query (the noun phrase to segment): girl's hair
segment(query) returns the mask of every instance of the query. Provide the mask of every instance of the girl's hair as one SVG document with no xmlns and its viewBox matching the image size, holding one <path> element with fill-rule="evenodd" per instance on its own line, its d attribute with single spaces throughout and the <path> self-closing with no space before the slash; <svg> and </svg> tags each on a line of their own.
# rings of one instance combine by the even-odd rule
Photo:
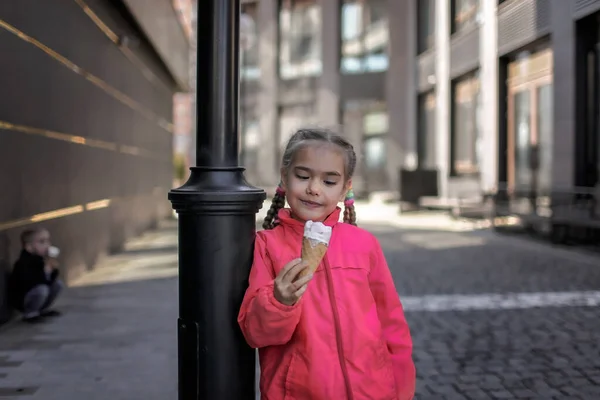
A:
<svg viewBox="0 0 600 400">
<path fill-rule="evenodd" d="M 314 129 L 301 129 L 294 134 L 289 140 L 282 157 L 282 168 L 286 175 L 290 167 L 298 150 L 310 145 L 310 142 L 320 142 L 329 143 L 338 146 L 344 155 L 345 161 L 345 182 L 352 178 L 356 166 L 357 158 L 352 144 L 343 137 L 325 129 Z M 267 213 L 263 223 L 263 229 L 271 229 L 278 225 L 277 217 L 279 210 L 285 207 L 285 191 L 280 183 L 273 198 L 271 206 Z M 356 226 L 356 215 L 354 205 L 354 194 L 351 186 L 348 190 L 344 203 L 344 216 L 343 221 Z"/>
</svg>

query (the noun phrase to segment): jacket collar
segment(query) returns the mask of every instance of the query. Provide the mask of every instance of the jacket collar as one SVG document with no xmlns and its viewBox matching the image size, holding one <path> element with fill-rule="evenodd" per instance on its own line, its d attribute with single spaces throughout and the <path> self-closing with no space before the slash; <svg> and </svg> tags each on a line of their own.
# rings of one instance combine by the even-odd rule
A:
<svg viewBox="0 0 600 400">
<path fill-rule="evenodd" d="M 304 232 L 304 222 L 298 220 L 292 217 L 291 213 L 291 209 L 287 208 L 279 209 L 278 216 L 279 225 L 293 229 L 295 231 Z M 341 211 L 341 207 L 337 207 L 323 222 L 325 225 L 333 227 L 338 223 Z"/>
<path fill-rule="evenodd" d="M 43 262 L 44 258 L 41 256 L 31 253 L 24 249 L 23 248 L 20 255 L 20 259 L 27 262 Z"/>
</svg>

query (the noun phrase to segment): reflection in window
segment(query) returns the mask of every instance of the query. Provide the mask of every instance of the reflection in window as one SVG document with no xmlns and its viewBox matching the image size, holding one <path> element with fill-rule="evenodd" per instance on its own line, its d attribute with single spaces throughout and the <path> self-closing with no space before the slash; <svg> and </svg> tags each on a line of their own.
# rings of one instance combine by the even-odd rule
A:
<svg viewBox="0 0 600 400">
<path fill-rule="evenodd" d="M 321 44 L 321 6 L 314 0 L 281 0 L 281 5 L 279 18 L 280 34 L 280 49 L 279 53 L 280 69 L 280 75 L 282 79 L 292 79 L 302 77 L 319 75 L 322 71 Z"/>
<path fill-rule="evenodd" d="M 365 164 L 367 168 L 372 169 L 381 169 L 385 167 L 386 159 L 386 153 L 385 138 L 380 136 L 373 137 L 365 139 Z"/>
<path fill-rule="evenodd" d="M 476 26 L 479 15 L 479 0 L 452 0 L 452 33 L 454 33 Z"/>
<path fill-rule="evenodd" d="M 420 169 L 437 169 L 436 145 L 435 114 L 435 94 L 432 92 L 419 96 L 418 110 L 419 124 L 417 135 L 418 157 L 418 165 Z"/>
<path fill-rule="evenodd" d="M 241 5 L 240 28 L 240 78 L 250 80 L 260 78 L 259 57 L 258 30 L 257 17 L 258 3 L 245 3 Z"/>
<path fill-rule="evenodd" d="M 537 104 L 538 108 L 537 112 L 538 124 L 539 169 L 538 170 L 538 186 L 541 191 L 548 192 L 551 188 L 553 141 L 553 93 L 552 84 L 547 84 L 537 88 Z"/>
<path fill-rule="evenodd" d="M 419 54 L 433 48 L 435 41 L 435 6 L 436 0 L 413 0 L 417 2 L 418 44 L 418 52 Z"/>
<path fill-rule="evenodd" d="M 515 185 L 518 189 L 531 187 L 532 180 L 531 159 L 531 109 L 530 90 L 518 92 L 514 95 L 514 124 L 513 128 L 514 132 L 514 165 Z"/>
<path fill-rule="evenodd" d="M 455 82 L 453 89 L 453 117 L 452 136 L 453 140 L 452 147 L 453 163 L 452 167 L 454 174 L 470 174 L 479 172 L 479 157 L 481 143 L 480 132 L 481 101 L 480 88 L 480 83 L 478 74 L 472 74 Z"/>
<path fill-rule="evenodd" d="M 361 182 L 359 190 L 366 192 L 374 190 L 386 190 L 390 187 L 386 165 L 387 161 L 387 140 L 389 129 L 389 115 L 387 111 L 387 106 L 384 102 L 363 99 L 343 102 L 343 116 L 344 132 L 353 143 L 357 152 L 361 154 L 356 173 Z"/>
<path fill-rule="evenodd" d="M 341 15 L 342 45 L 341 71 L 345 73 L 356 73 L 386 71 L 388 67 L 387 45 L 389 40 L 388 33 L 387 0 L 343 0 Z"/>
</svg>

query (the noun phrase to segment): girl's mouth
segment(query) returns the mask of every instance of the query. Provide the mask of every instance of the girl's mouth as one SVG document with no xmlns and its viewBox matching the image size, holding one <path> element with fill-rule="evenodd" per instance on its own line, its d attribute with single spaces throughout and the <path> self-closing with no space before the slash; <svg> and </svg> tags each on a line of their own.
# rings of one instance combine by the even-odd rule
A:
<svg viewBox="0 0 600 400">
<path fill-rule="evenodd" d="M 300 200 L 302 204 L 306 207 L 311 208 L 316 208 L 321 206 L 320 204 L 315 202 L 309 201 Z"/>
</svg>

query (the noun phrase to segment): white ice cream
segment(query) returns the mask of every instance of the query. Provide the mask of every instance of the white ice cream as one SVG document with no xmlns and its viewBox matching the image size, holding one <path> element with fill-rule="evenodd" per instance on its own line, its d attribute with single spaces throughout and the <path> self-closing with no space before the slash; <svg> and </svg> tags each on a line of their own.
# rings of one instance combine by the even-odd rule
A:
<svg viewBox="0 0 600 400">
<path fill-rule="evenodd" d="M 50 246 L 48 250 L 48 256 L 52 258 L 57 258 L 60 254 L 60 249 L 54 246 Z"/>
<path fill-rule="evenodd" d="M 315 222 L 310 220 L 305 223 L 304 231 L 304 235 L 311 243 L 314 247 L 318 243 L 324 243 L 328 245 L 330 241 L 332 232 L 332 228 L 323 224 L 322 222 Z"/>
</svg>

